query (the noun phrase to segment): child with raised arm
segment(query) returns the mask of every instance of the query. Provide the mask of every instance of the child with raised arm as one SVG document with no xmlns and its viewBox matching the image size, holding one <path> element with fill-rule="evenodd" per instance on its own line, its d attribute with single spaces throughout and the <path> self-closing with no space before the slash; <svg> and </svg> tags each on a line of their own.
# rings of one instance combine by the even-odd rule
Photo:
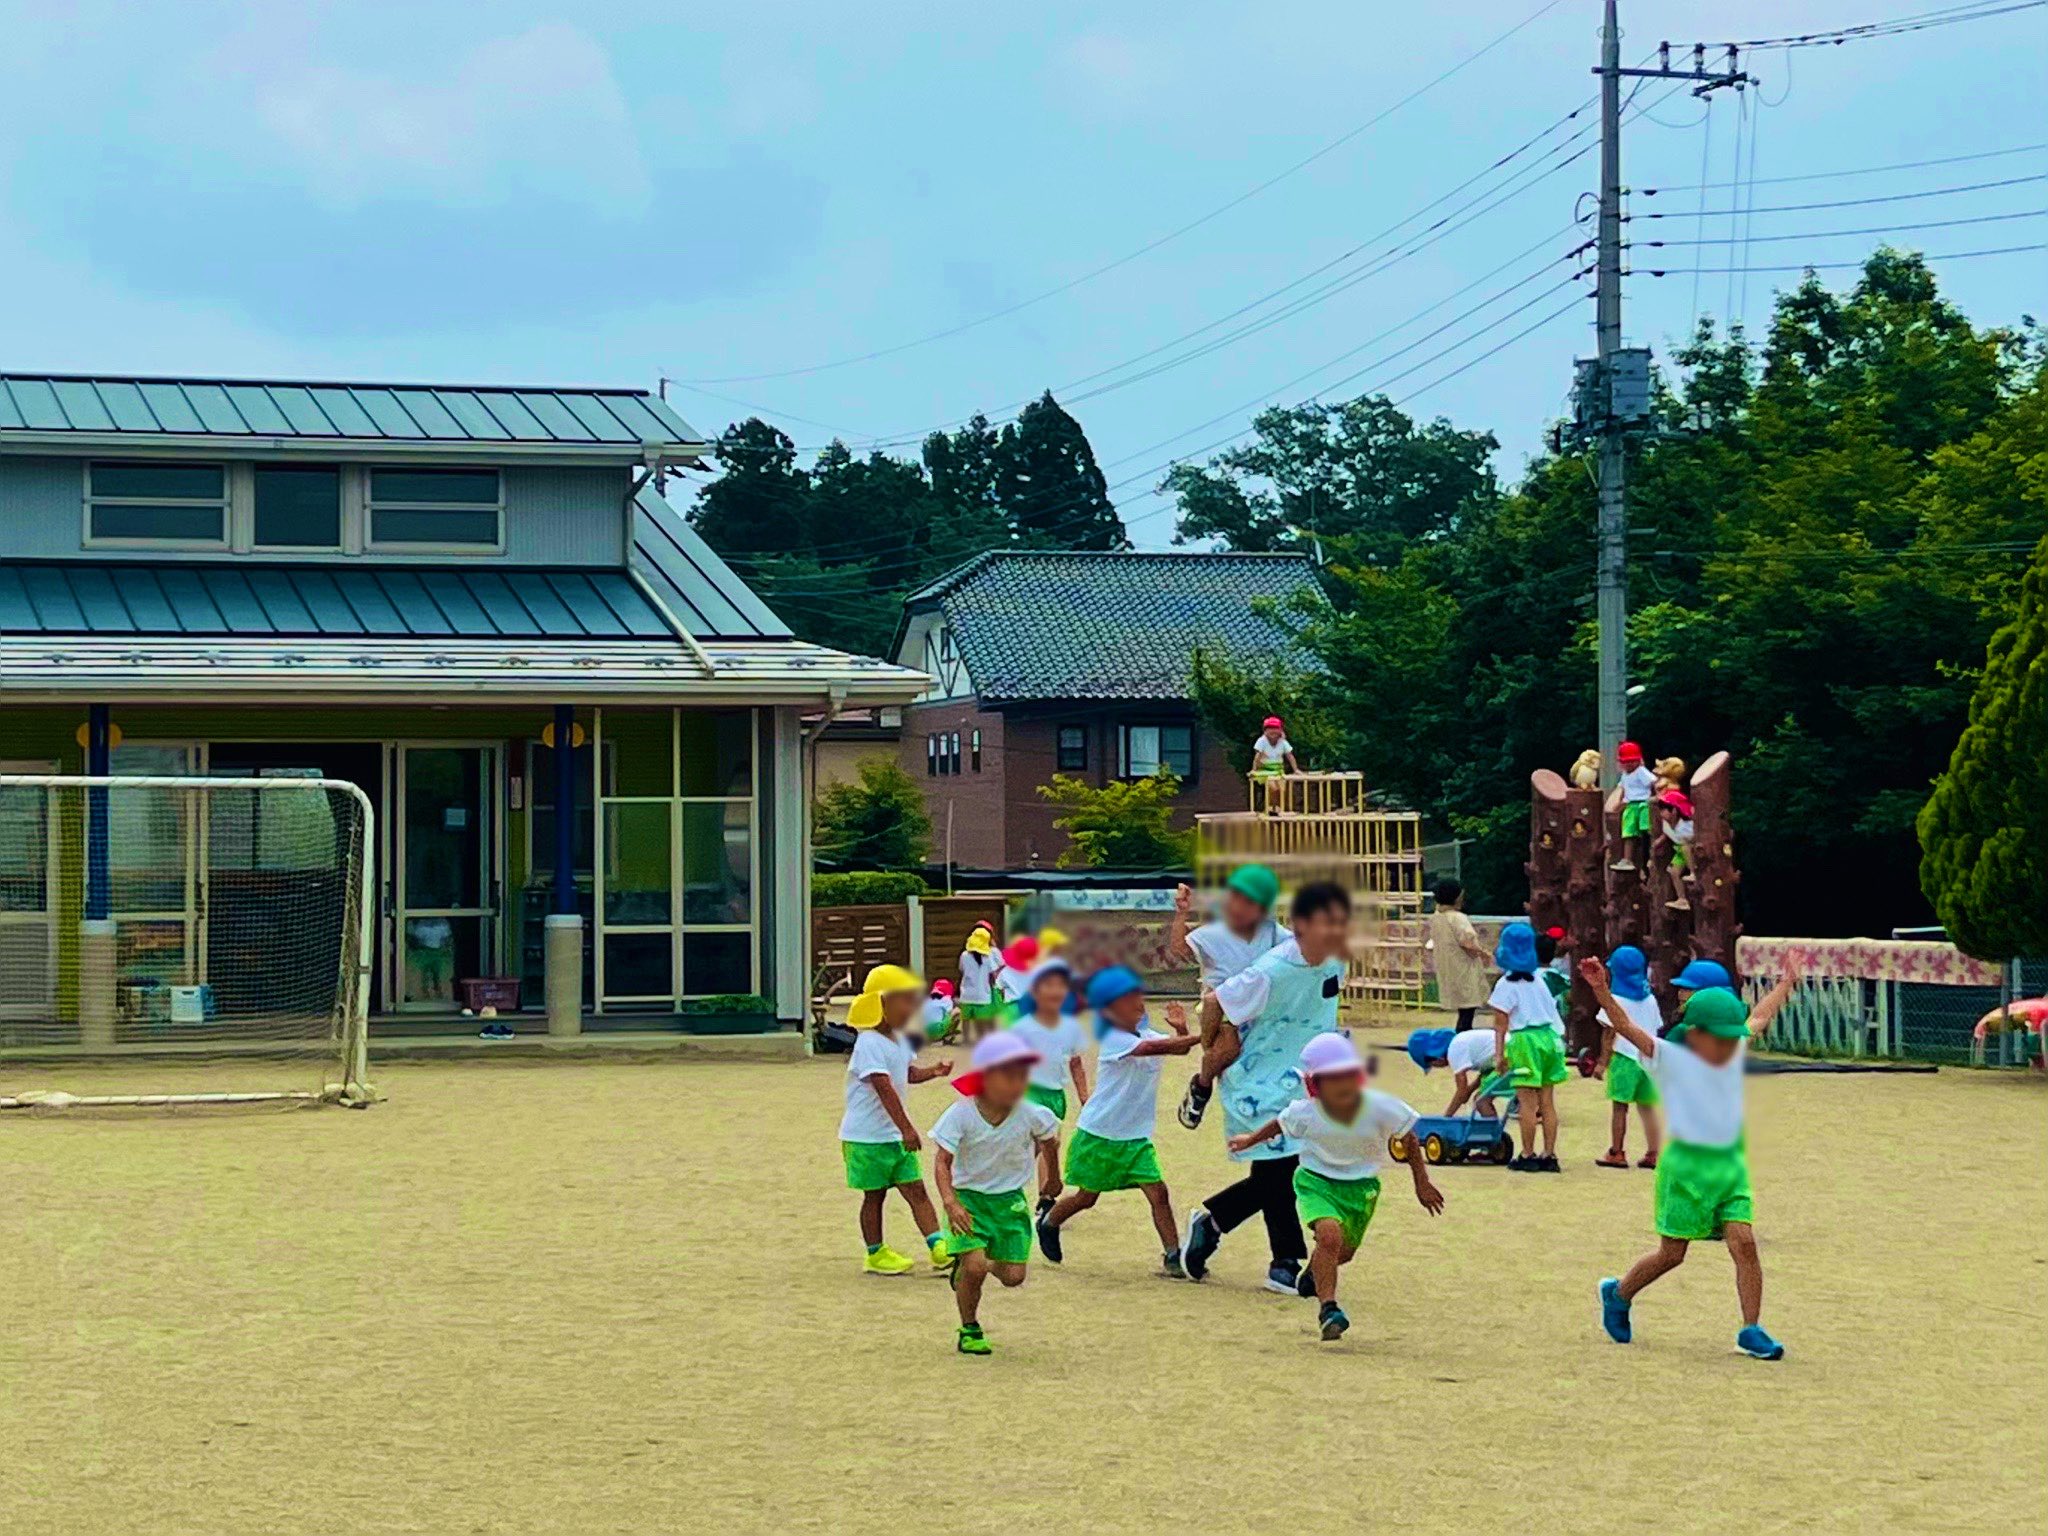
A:
<svg viewBox="0 0 2048 1536">
<path fill-rule="evenodd" d="M 979 1305 L 987 1277 L 992 1273 L 1006 1289 L 1024 1284 L 1032 1242 L 1032 1216 L 1024 1194 L 1036 1164 L 1043 1189 L 1057 1195 L 1061 1186 L 1058 1164 L 1059 1123 L 1048 1109 L 1028 1099 L 1029 1073 L 1038 1061 L 1030 1042 L 1014 1029 L 990 1035 L 974 1047 L 971 1071 L 954 1080 L 954 1088 L 965 1097 L 948 1108 L 933 1128 L 936 1181 L 948 1224 L 947 1247 L 956 1260 L 954 1290 L 960 1319 L 955 1348 L 964 1355 L 985 1356 L 993 1352 L 979 1321 Z"/>
<path fill-rule="evenodd" d="M 1598 1075 L 1603 1078 L 1611 1108 L 1611 1141 L 1609 1150 L 1595 1161 L 1597 1166 L 1626 1169 L 1630 1166 L 1625 1147 L 1629 1108 L 1634 1105 L 1642 1124 L 1647 1149 L 1638 1166 L 1653 1170 L 1658 1164 L 1661 1137 L 1656 1086 L 1644 1069 L 1638 1048 L 1618 1031 L 1614 1021 L 1603 1010 L 1598 1019 L 1604 1030 Z M 1613 950 L 1608 962 L 1612 993 L 1641 1032 L 1655 1036 L 1663 1030 L 1663 1015 L 1650 987 L 1646 957 L 1638 946 L 1624 945 Z"/>
<path fill-rule="evenodd" d="M 1175 916 L 1169 927 L 1167 944 L 1169 955 L 1190 955 L 1199 967 L 1202 993 L 1211 994 L 1226 980 L 1243 972 L 1281 942 L 1283 935 L 1272 913 L 1280 891 L 1277 877 L 1266 865 L 1248 864 L 1238 868 L 1226 879 L 1218 918 L 1191 930 L 1188 925 L 1194 909 L 1194 892 L 1184 883 L 1175 891 Z M 1205 1009 L 1201 1021 L 1203 1059 L 1179 1106 L 1176 1116 L 1185 1128 L 1198 1129 L 1220 1073 L 1236 1059 L 1241 1046 L 1235 1027 Z"/>
<path fill-rule="evenodd" d="M 1035 1054 L 1025 1092 L 1030 1102 L 1048 1110 L 1062 1126 L 1068 1109 L 1067 1086 L 1071 1080 L 1078 1103 L 1085 1107 L 1089 1096 L 1083 1027 L 1077 1014 L 1065 1010 L 1072 986 L 1067 962 L 1056 958 L 1040 962 L 1031 974 L 1028 996 L 1030 1010 L 1006 1032 L 1022 1039 Z M 1060 1180 L 1055 1176 L 1040 1193 L 1035 1213 L 1042 1216 L 1060 1192 Z"/>
<path fill-rule="evenodd" d="M 932 1266 L 942 1270 L 950 1263 L 935 1211 L 923 1183 L 917 1155 L 922 1141 L 903 1104 L 908 1085 L 947 1075 L 950 1061 L 923 1068 L 914 1064 L 915 1049 L 905 1034 L 918 1018 L 924 998 L 923 981 L 903 967 L 885 964 L 870 970 L 849 1009 L 848 1023 L 857 1033 L 847 1072 L 844 1113 L 839 1131 L 848 1186 L 862 1194 L 859 1224 L 866 1251 L 864 1273 L 890 1277 L 912 1271 L 912 1261 L 883 1242 L 883 1216 L 887 1193 L 893 1187 L 903 1196 L 925 1241 Z"/>
<path fill-rule="evenodd" d="M 1510 1170 L 1524 1172 L 1561 1172 L 1556 1155 L 1559 1122 L 1554 1089 L 1568 1078 L 1563 1042 L 1563 1024 L 1550 989 L 1537 976 L 1540 966 L 1536 933 L 1526 921 L 1506 925 L 1496 948 L 1496 963 L 1503 972 L 1487 1002 L 1495 1014 L 1494 1033 L 1497 1057 L 1516 1092 L 1523 1152 L 1509 1163 Z M 1533 1153 L 1540 1121 L 1543 1139 L 1543 1153 Z"/>
<path fill-rule="evenodd" d="M 1599 1286 L 1603 1328 L 1617 1344 L 1632 1341 L 1631 1303 L 1644 1288 L 1683 1263 L 1692 1241 L 1723 1239 L 1733 1261 L 1743 1325 L 1736 1339 L 1739 1350 L 1757 1359 L 1778 1361 L 1786 1351 L 1761 1325 L 1762 1272 L 1753 1230 L 1753 1198 L 1745 1130 L 1744 1075 L 1745 1042 L 1766 1030 L 1797 981 L 1792 967 L 1752 1013 L 1738 995 L 1725 987 L 1706 987 L 1691 992 L 1680 1016 L 1662 1039 L 1639 1026 L 1611 989 L 1607 968 L 1590 956 L 1579 967 L 1599 1006 L 1619 1034 L 1638 1050 L 1645 1071 L 1658 1084 L 1671 1132 L 1657 1171 L 1654 1217 L 1660 1246 L 1637 1261 L 1623 1277 L 1604 1279 Z"/>
<path fill-rule="evenodd" d="M 1319 1330 L 1324 1341 L 1338 1340 L 1350 1323 L 1336 1300 L 1338 1270 L 1355 1256 L 1375 1213 L 1381 1192 L 1379 1170 L 1393 1142 L 1402 1144 L 1418 1202 L 1433 1216 L 1442 1211 L 1444 1198 L 1434 1186 L 1413 1133 L 1417 1112 L 1395 1096 L 1367 1088 L 1367 1067 L 1346 1035 L 1332 1033 L 1317 1036 L 1301 1051 L 1300 1074 L 1308 1095 L 1256 1130 L 1229 1138 L 1230 1151 L 1239 1153 L 1280 1136 L 1290 1138 L 1300 1147 L 1293 1182 L 1300 1217 L 1314 1238 L 1309 1263 L 1300 1283 L 1301 1293 L 1319 1299 Z"/>
<path fill-rule="evenodd" d="M 1103 1193 L 1136 1187 L 1145 1195 L 1163 1250 L 1162 1269 L 1171 1278 L 1185 1278 L 1176 1223 L 1151 1138 L 1156 1123 L 1157 1091 L 1164 1057 L 1188 1053 L 1199 1041 L 1187 1031 L 1185 1011 L 1178 1003 L 1167 1006 L 1164 1016 L 1173 1033 L 1167 1034 L 1150 1029 L 1141 979 L 1130 969 L 1113 965 L 1091 978 L 1086 1003 L 1094 1011 L 1099 1042 L 1095 1089 L 1081 1109 L 1067 1155 L 1066 1178 L 1075 1188 L 1057 1200 L 1036 1223 L 1040 1246 L 1047 1260 L 1056 1264 L 1063 1260 L 1062 1226 L 1075 1215 L 1093 1207 Z"/>
</svg>

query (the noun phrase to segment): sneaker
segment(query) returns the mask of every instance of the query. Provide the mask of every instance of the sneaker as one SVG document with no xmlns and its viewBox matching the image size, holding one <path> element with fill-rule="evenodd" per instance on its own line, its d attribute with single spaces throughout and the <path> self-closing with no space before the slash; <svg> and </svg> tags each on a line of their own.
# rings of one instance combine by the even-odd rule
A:
<svg viewBox="0 0 2048 1536">
<path fill-rule="evenodd" d="M 1667 909 L 1677 911 L 1691 911 L 1691 903 L 1682 897 L 1665 902 Z"/>
<path fill-rule="evenodd" d="M 1055 1203 L 1054 1198 L 1049 1196 L 1041 1196 L 1036 1203 L 1034 1215 L 1034 1221 L 1043 1221 Z"/>
<path fill-rule="evenodd" d="M 1320 1335 L 1324 1341 L 1333 1341 L 1341 1338 L 1350 1326 L 1348 1318 L 1336 1302 L 1324 1303 L 1319 1313 Z"/>
<path fill-rule="evenodd" d="M 1773 1361 L 1783 1359 L 1785 1352 L 1784 1346 L 1776 1340 L 1759 1325 L 1747 1325 L 1738 1333 L 1737 1346 L 1745 1354 L 1758 1360 Z"/>
<path fill-rule="evenodd" d="M 1294 1287 L 1295 1294 L 1302 1299 L 1313 1299 L 1316 1294 L 1315 1284 L 1312 1268 L 1304 1263 L 1299 1272 Z"/>
<path fill-rule="evenodd" d="M 1198 1079 L 1191 1079 L 1177 1110 L 1178 1121 L 1184 1127 L 1191 1130 L 1199 1128 L 1207 1106 L 1213 1094 L 1213 1085 L 1204 1086 Z"/>
<path fill-rule="evenodd" d="M 1060 1229 L 1042 1216 L 1035 1225 L 1041 1251 L 1048 1262 L 1058 1264 L 1062 1262 L 1063 1253 Z"/>
<path fill-rule="evenodd" d="M 1616 872 L 1633 872 L 1637 866 L 1630 860 L 1625 858 L 1611 862 L 1609 869 Z"/>
<path fill-rule="evenodd" d="M 1560 1161 L 1554 1154 L 1544 1154 L 1533 1160 L 1533 1166 L 1531 1171 L 1556 1174 L 1562 1172 Z"/>
<path fill-rule="evenodd" d="M 1298 1296 L 1301 1276 L 1306 1270 L 1289 1262 L 1280 1262 L 1271 1265 L 1264 1283 L 1268 1291 L 1287 1296 Z"/>
<path fill-rule="evenodd" d="M 1602 1279 L 1599 1288 L 1603 1327 L 1610 1338 L 1616 1343 L 1627 1344 L 1633 1339 L 1630 1318 L 1631 1302 L 1620 1295 L 1618 1278 Z"/>
<path fill-rule="evenodd" d="M 928 1258 L 933 1269 L 942 1273 L 950 1271 L 957 1262 L 957 1256 L 951 1253 L 943 1238 L 937 1242 L 928 1245 Z"/>
<path fill-rule="evenodd" d="M 863 1272 L 870 1275 L 897 1276 L 910 1273 L 914 1267 L 908 1258 L 886 1245 L 865 1256 Z"/>
<path fill-rule="evenodd" d="M 958 1353 L 971 1356 L 987 1356 L 992 1354 L 992 1348 L 979 1324 L 963 1324 L 958 1327 L 956 1335 L 956 1349 Z"/>
<path fill-rule="evenodd" d="M 1196 1207 L 1190 1216 L 1181 1249 L 1182 1262 L 1188 1278 L 1199 1281 L 1205 1277 L 1210 1259 L 1219 1247 L 1222 1235 L 1211 1215 L 1203 1207 Z"/>
<path fill-rule="evenodd" d="M 1187 1279 L 1191 1278 L 1184 1264 L 1180 1250 L 1173 1250 L 1163 1254 L 1161 1272 L 1164 1277 L 1176 1279 Z"/>
<path fill-rule="evenodd" d="M 1526 1173 L 1539 1171 L 1540 1159 L 1524 1154 L 1512 1157 L 1507 1165 L 1508 1171 Z"/>
</svg>

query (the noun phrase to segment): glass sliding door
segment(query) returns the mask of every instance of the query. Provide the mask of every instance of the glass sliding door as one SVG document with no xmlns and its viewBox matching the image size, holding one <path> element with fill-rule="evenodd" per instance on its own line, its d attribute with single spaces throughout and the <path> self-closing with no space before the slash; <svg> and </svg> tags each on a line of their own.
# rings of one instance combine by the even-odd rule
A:
<svg viewBox="0 0 2048 1536">
<path fill-rule="evenodd" d="M 37 787 L 0 788 L 0 1018 L 46 1021 L 53 1017 L 55 1001 L 56 952 L 53 923 L 60 875 L 56 855 L 54 790 Z M 0 774 L 42 774 L 57 771 L 54 762 L 0 762 Z"/>
<path fill-rule="evenodd" d="M 396 749 L 395 869 L 397 874 L 396 993 L 401 1007 L 423 1010 L 457 1007 L 456 983 L 462 979 L 496 974 L 498 874 L 495 828 L 499 751 L 495 745 L 400 745 Z"/>
</svg>

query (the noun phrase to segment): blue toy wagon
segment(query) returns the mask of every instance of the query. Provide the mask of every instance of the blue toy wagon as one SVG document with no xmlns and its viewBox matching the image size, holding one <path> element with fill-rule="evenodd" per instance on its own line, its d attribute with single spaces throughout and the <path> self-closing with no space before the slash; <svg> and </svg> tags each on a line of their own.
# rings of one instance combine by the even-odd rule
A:
<svg viewBox="0 0 2048 1536">
<path fill-rule="evenodd" d="M 1506 1165 L 1513 1157 L 1513 1146 L 1502 1117 L 1475 1116 L 1426 1116 L 1418 1118 L 1412 1133 L 1420 1143 L 1425 1160 L 1432 1165 L 1469 1162 L 1488 1162 L 1498 1165 Z M 1397 1161 L 1405 1161 L 1399 1142 L 1390 1139 L 1389 1152 Z"/>
</svg>

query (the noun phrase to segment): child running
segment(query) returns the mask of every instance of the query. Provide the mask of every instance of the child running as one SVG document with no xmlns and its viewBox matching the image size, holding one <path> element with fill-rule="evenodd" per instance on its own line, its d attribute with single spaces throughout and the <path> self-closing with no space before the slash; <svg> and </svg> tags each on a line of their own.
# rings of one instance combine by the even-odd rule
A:
<svg viewBox="0 0 2048 1536">
<path fill-rule="evenodd" d="M 1042 960 L 1031 974 L 1028 996 L 1030 1010 L 1006 1032 L 1023 1039 L 1034 1053 L 1025 1094 L 1030 1102 L 1049 1111 L 1061 1125 L 1067 1114 L 1067 1085 L 1070 1079 L 1079 1104 L 1085 1108 L 1089 1097 L 1087 1068 L 1082 1056 L 1086 1046 L 1079 1016 L 1064 1010 L 1072 989 L 1069 968 L 1063 959 Z M 1040 1191 L 1035 1214 L 1043 1217 L 1060 1191 L 1060 1179 L 1055 1175 Z"/>
<path fill-rule="evenodd" d="M 1226 880 L 1219 919 L 1189 931 L 1194 902 L 1192 889 L 1183 883 L 1175 891 L 1175 916 L 1168 931 L 1168 954 L 1190 953 L 1200 969 L 1202 991 L 1206 994 L 1249 967 L 1281 942 L 1282 934 L 1272 912 L 1280 891 L 1277 876 L 1263 864 L 1238 867 Z M 1235 1026 L 1205 1013 L 1201 1026 L 1203 1059 L 1178 1108 L 1177 1117 L 1185 1128 L 1198 1129 L 1219 1075 L 1237 1058 L 1242 1046 Z"/>
<path fill-rule="evenodd" d="M 1614 1021 L 1603 1011 L 1598 1017 L 1604 1032 L 1599 1074 L 1604 1079 L 1611 1108 L 1611 1137 L 1609 1150 L 1595 1161 L 1597 1166 L 1626 1169 L 1630 1166 L 1625 1147 L 1629 1108 L 1635 1105 L 1643 1130 L 1647 1149 L 1638 1166 L 1651 1170 L 1657 1166 L 1661 1141 L 1657 1088 L 1644 1069 L 1638 1048 L 1619 1032 Z M 1642 1034 L 1658 1035 L 1663 1027 L 1663 1015 L 1650 987 L 1646 957 L 1638 946 L 1622 945 L 1609 958 L 1610 991 Z"/>
<path fill-rule="evenodd" d="M 1603 1328 L 1617 1344 L 1632 1341 L 1631 1303 L 1644 1288 L 1682 1264 L 1692 1241 L 1723 1239 L 1733 1262 L 1743 1325 L 1736 1339 L 1739 1350 L 1755 1359 L 1781 1360 L 1786 1350 L 1760 1325 L 1763 1279 L 1753 1228 L 1753 1198 L 1745 1131 L 1744 1076 L 1745 1042 L 1765 1031 L 1797 981 L 1792 967 L 1752 1014 L 1735 992 L 1719 986 L 1692 991 L 1680 1016 L 1663 1038 L 1642 1029 L 1610 987 L 1608 970 L 1591 956 L 1579 967 L 1604 1014 L 1639 1053 L 1644 1069 L 1660 1088 L 1672 1132 L 1657 1171 L 1654 1217 L 1660 1246 L 1637 1261 L 1623 1277 L 1604 1279 L 1599 1286 Z"/>
<path fill-rule="evenodd" d="M 883 1215 L 887 1192 L 893 1187 L 902 1194 L 925 1241 L 933 1268 L 943 1269 L 950 1263 L 933 1206 L 923 1183 L 917 1155 L 922 1143 L 903 1103 L 908 1085 L 947 1075 L 952 1064 L 946 1060 L 927 1068 L 913 1064 L 914 1048 L 904 1034 L 919 1014 L 924 994 L 923 981 L 903 967 L 886 964 L 871 969 L 849 1009 L 848 1023 L 857 1033 L 849 1063 L 840 1136 L 848 1186 L 863 1193 L 859 1224 L 866 1251 L 864 1273 L 891 1277 L 912 1271 L 913 1261 L 883 1243 Z"/>
<path fill-rule="evenodd" d="M 1556 1154 L 1559 1124 L 1554 1089 L 1568 1077 L 1562 1040 L 1563 1024 L 1550 990 L 1536 975 L 1540 967 L 1536 933 L 1527 921 L 1507 924 L 1496 947 L 1495 961 L 1503 973 L 1487 1002 L 1495 1014 L 1494 1034 L 1498 1060 L 1508 1069 L 1517 1097 L 1523 1151 L 1507 1167 L 1520 1172 L 1562 1172 Z M 1543 1139 L 1542 1154 L 1532 1153 L 1540 1120 Z"/>
<path fill-rule="evenodd" d="M 1392 1095 L 1367 1088 L 1367 1067 L 1346 1035 L 1332 1033 L 1316 1036 L 1301 1052 L 1300 1072 L 1307 1094 L 1257 1130 L 1229 1138 L 1230 1151 L 1241 1152 L 1283 1135 L 1299 1145 L 1299 1164 L 1292 1177 L 1300 1217 L 1313 1236 L 1313 1247 L 1299 1292 L 1319 1298 L 1319 1334 L 1328 1342 L 1342 1337 L 1350 1322 L 1336 1300 L 1338 1269 L 1354 1257 L 1373 1218 L 1381 1192 L 1379 1169 L 1393 1142 L 1402 1145 L 1418 1202 L 1433 1216 L 1440 1213 L 1445 1201 L 1431 1180 L 1413 1131 L 1417 1111 Z"/>
<path fill-rule="evenodd" d="M 960 1318 L 955 1345 L 960 1354 L 983 1357 L 993 1352 L 978 1319 L 980 1299 L 990 1272 L 1008 1289 L 1024 1284 L 1032 1241 L 1032 1219 L 1024 1191 L 1037 1164 L 1043 1189 L 1057 1194 L 1061 1188 L 1057 1157 L 1059 1123 L 1049 1110 L 1027 1098 L 1029 1074 L 1039 1061 L 1028 1040 L 1014 1030 L 989 1035 L 974 1048 L 971 1071 L 954 1080 L 954 1088 L 966 1098 L 948 1108 L 934 1127 L 935 1177 L 948 1224 L 947 1248 L 957 1261 L 952 1280 Z"/>
<path fill-rule="evenodd" d="M 1176 1221 L 1151 1138 L 1155 1126 L 1159 1077 L 1165 1056 L 1186 1054 L 1199 1040 L 1187 1031 L 1185 1011 L 1178 1003 L 1168 1005 L 1164 1016 L 1173 1034 L 1150 1030 L 1141 979 L 1126 967 L 1112 966 L 1091 978 L 1086 1001 L 1095 1014 L 1099 1041 L 1096 1088 L 1081 1110 L 1067 1155 L 1066 1178 L 1075 1186 L 1037 1220 L 1037 1233 L 1045 1259 L 1056 1264 L 1063 1260 L 1062 1225 L 1075 1215 L 1094 1206 L 1103 1192 L 1139 1188 L 1147 1200 L 1163 1248 L 1162 1270 L 1170 1278 L 1184 1278 Z"/>
</svg>

